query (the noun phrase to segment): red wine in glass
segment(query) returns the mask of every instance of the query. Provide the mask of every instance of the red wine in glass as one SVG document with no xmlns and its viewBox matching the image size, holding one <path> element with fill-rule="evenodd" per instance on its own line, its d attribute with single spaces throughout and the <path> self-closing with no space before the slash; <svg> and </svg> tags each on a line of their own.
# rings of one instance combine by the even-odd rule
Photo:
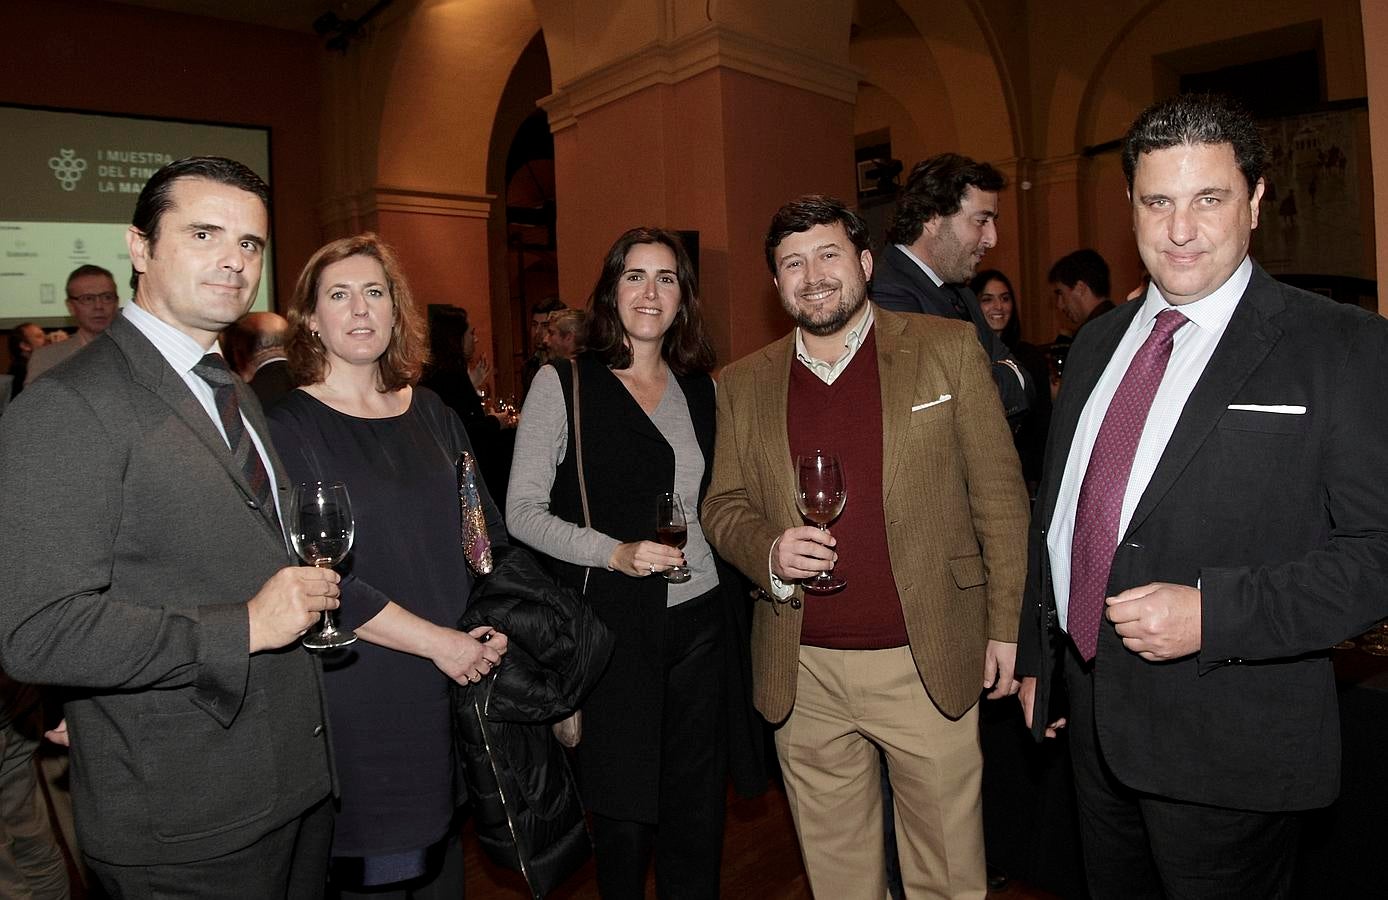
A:
<svg viewBox="0 0 1388 900">
<path fill-rule="evenodd" d="M 797 480 L 796 501 L 800 512 L 806 520 L 818 526 L 821 531 L 827 531 L 828 524 L 842 513 L 846 499 L 846 487 L 842 465 L 836 455 L 822 450 L 815 450 L 809 454 L 797 456 L 796 462 Z M 812 593 L 830 593 L 843 589 L 847 584 L 846 579 L 833 575 L 831 570 L 801 581 L 802 589 Z"/>
<path fill-rule="evenodd" d="M 680 497 L 677 492 L 667 492 L 660 495 L 657 502 L 656 532 L 658 541 L 664 545 L 680 549 L 685 546 L 687 538 L 687 522 Z M 690 579 L 691 574 L 688 566 L 674 566 L 663 574 L 667 581 L 674 583 L 684 583 Z"/>
<path fill-rule="evenodd" d="M 665 526 L 657 529 L 657 539 L 661 544 L 678 549 L 683 549 L 687 541 L 687 527 L 679 526 Z"/>
</svg>

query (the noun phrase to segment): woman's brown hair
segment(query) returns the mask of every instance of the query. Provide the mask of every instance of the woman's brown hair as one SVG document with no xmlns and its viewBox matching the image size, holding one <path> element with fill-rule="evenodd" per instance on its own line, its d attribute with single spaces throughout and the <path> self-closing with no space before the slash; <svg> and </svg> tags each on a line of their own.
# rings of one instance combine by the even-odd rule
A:
<svg viewBox="0 0 1388 900">
<path fill-rule="evenodd" d="M 626 255 L 637 244 L 657 244 L 667 246 L 675 256 L 677 280 L 680 288 L 680 305 L 674 320 L 663 339 L 662 355 L 670 369 L 680 375 L 709 372 L 714 368 L 716 357 L 704 326 L 697 294 L 697 282 L 692 263 L 678 234 L 663 229 L 643 227 L 631 229 L 620 236 L 607 253 L 601 273 L 589 301 L 586 337 L 587 350 L 612 369 L 625 369 L 631 365 L 631 352 L 616 304 L 617 286 L 626 267 Z"/>
<path fill-rule="evenodd" d="M 310 258 L 298 278 L 286 316 L 290 324 L 286 352 L 291 375 L 296 385 L 317 384 L 324 379 L 328 365 L 325 348 L 309 324 L 318 303 L 317 291 L 323 271 L 332 264 L 357 255 L 376 259 L 383 267 L 393 307 L 393 324 L 389 344 L 377 362 L 382 392 L 394 391 L 417 382 L 428 356 L 427 322 L 415 305 L 396 253 L 373 233 L 368 233 L 337 240 L 322 247 Z"/>
</svg>

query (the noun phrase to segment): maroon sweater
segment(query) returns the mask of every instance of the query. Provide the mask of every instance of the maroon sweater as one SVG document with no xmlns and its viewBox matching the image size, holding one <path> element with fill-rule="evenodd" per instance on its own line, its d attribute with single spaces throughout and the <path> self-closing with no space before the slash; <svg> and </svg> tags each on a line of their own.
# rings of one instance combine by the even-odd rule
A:
<svg viewBox="0 0 1388 900">
<path fill-rule="evenodd" d="M 845 512 L 829 527 L 837 542 L 838 562 L 834 572 L 848 581 L 846 589 L 827 595 L 805 594 L 801 644 L 836 649 L 881 649 L 905 646 L 909 641 L 889 556 L 882 491 L 883 446 L 881 397 L 874 328 L 869 330 L 851 362 L 832 385 L 827 385 L 797 360 L 792 363 L 789 385 L 787 429 L 792 458 L 820 449 L 837 454 L 843 466 L 846 484 Z"/>
</svg>

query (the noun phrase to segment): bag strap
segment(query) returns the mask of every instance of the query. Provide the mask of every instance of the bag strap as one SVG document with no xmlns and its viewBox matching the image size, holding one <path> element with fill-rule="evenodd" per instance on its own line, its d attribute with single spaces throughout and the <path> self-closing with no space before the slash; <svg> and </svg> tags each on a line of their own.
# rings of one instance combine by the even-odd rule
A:
<svg viewBox="0 0 1388 900">
<path fill-rule="evenodd" d="M 572 373 L 571 383 L 573 414 L 573 429 L 572 442 L 576 457 L 576 464 L 584 527 L 592 528 L 591 519 L 586 487 L 583 458 L 583 443 L 581 437 L 581 414 L 579 369 L 577 359 L 570 358 Z M 585 597 L 592 567 L 587 567 L 584 571 L 582 593 Z"/>
<path fill-rule="evenodd" d="M 574 440 L 580 496 L 584 519 L 583 523 L 586 528 L 592 528 L 585 481 L 581 432 L 581 414 L 579 370 L 577 360 L 570 358 L 570 362 L 572 369 L 572 394 L 573 406 Z"/>
</svg>

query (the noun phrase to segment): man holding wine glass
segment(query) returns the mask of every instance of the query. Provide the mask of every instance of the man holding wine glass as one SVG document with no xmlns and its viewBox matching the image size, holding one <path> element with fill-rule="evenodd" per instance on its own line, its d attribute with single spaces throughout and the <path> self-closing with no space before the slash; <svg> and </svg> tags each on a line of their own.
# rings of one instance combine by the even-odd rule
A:
<svg viewBox="0 0 1388 900">
<path fill-rule="evenodd" d="M 109 894 L 120 897 L 321 897 L 331 832 L 330 775 L 318 661 L 295 644 L 322 611 L 338 606 L 338 576 L 329 569 L 292 566 L 281 523 L 290 510 L 278 498 L 287 485 L 256 396 L 228 371 L 216 347 L 217 335 L 247 311 L 257 292 L 268 234 L 268 188 L 257 174 L 230 159 L 203 157 L 170 162 L 151 178 L 139 197 L 127 239 L 135 282 L 135 300 L 101 337 L 27 389 L 0 424 L 0 486 L 11 495 L 34 487 L 55 500 L 39 523 L 13 503 L 0 510 L 0 565 L 9 574 L 0 603 L 0 666 L 17 679 L 71 687 L 64 709 L 70 737 L 76 829 L 86 862 Z"/>
<path fill-rule="evenodd" d="M 807 195 L 778 210 L 766 238 L 766 257 L 783 306 L 798 327 L 783 338 L 724 369 L 718 393 L 718 433 L 712 482 L 702 511 L 705 529 L 716 549 L 762 588 L 754 614 L 752 644 L 755 706 L 771 723 L 812 891 L 817 896 L 885 896 L 879 753 L 885 752 L 894 798 L 905 894 L 981 898 L 986 894 L 980 797 L 981 767 L 976 706 L 982 684 L 991 699 L 1014 693 L 1015 630 L 1025 569 L 1026 492 L 987 359 L 968 323 L 887 312 L 867 302 L 872 263 L 866 224 L 836 199 Z"/>
</svg>

